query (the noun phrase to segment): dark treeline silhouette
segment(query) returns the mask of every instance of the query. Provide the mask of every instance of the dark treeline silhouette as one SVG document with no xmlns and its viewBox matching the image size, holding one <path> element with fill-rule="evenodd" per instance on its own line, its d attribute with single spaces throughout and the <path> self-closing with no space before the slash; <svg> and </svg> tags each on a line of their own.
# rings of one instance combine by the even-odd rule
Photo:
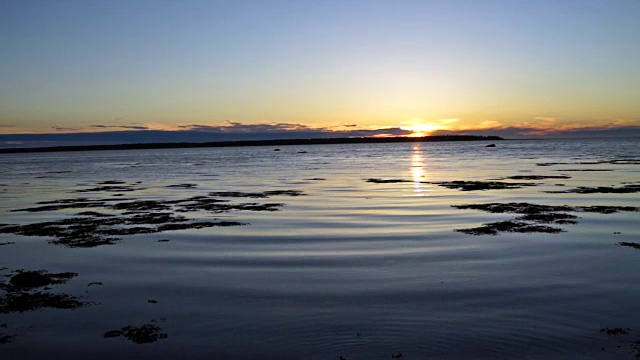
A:
<svg viewBox="0 0 640 360">
<path fill-rule="evenodd" d="M 342 144 L 375 143 L 416 142 L 466 141 L 487 141 L 504 140 L 500 137 L 496 136 L 452 135 L 445 135 L 443 136 L 409 137 L 371 137 L 349 138 L 331 138 L 297 139 L 253 140 L 194 143 L 181 142 L 179 143 L 149 143 L 73 146 L 38 147 L 32 148 L 12 148 L 0 149 L 0 153 L 54 152 L 71 151 L 127 150 L 152 149 L 185 148 L 224 147 L 255 146 L 276 146 L 299 145 Z"/>
</svg>

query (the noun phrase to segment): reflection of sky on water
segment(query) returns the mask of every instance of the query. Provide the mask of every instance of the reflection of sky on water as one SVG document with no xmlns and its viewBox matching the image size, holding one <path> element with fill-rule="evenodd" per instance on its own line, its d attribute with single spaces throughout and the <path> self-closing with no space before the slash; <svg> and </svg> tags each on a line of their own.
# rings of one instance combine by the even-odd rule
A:
<svg viewBox="0 0 640 360">
<path fill-rule="evenodd" d="M 431 191 L 430 186 L 423 183 L 426 179 L 425 162 L 423 154 L 422 147 L 420 143 L 415 143 L 412 150 L 411 165 L 412 180 L 413 180 L 415 196 L 427 196 L 426 192 Z"/>
<path fill-rule="evenodd" d="M 74 199 L 81 196 L 111 199 L 111 193 L 74 193 L 89 184 L 115 179 L 147 188 L 123 195 L 128 198 L 169 201 L 223 191 L 302 190 L 306 196 L 273 198 L 285 205 L 276 212 L 240 212 L 224 215 L 251 225 L 174 231 L 163 234 L 135 234 L 116 245 L 82 250 L 50 245 L 47 238 L 0 234 L 0 243 L 14 241 L 13 245 L 0 246 L 0 268 L 80 272 L 82 278 L 71 280 L 59 291 L 96 304 L 69 311 L 55 309 L 9 314 L 0 319 L 0 334 L 19 335 L 10 343 L 0 345 L 2 358 L 43 359 L 56 352 L 60 357 L 102 359 L 126 358 L 134 349 L 144 358 L 170 359 L 183 358 L 249 359 L 286 357 L 305 359 L 388 359 L 397 351 L 418 358 L 458 359 L 471 353 L 504 358 L 615 358 L 615 339 L 599 332 L 604 325 L 640 328 L 637 300 L 640 296 L 638 251 L 614 243 L 638 241 L 637 213 L 600 214 L 583 212 L 580 223 L 559 234 L 503 234 L 499 236 L 474 236 L 454 231 L 504 219 L 511 216 L 458 209 L 451 204 L 528 202 L 546 205 L 607 205 L 638 206 L 637 194 L 601 194 L 597 196 L 546 193 L 562 182 L 566 188 L 613 185 L 637 180 L 638 165 L 577 164 L 612 158 L 640 158 L 638 139 L 567 141 L 508 141 L 491 150 L 476 142 L 367 144 L 285 147 L 274 153 L 270 147 L 240 148 L 161 149 L 145 151 L 9 154 L 0 157 L 0 204 L 0 222 L 21 224 L 66 219 L 70 210 L 46 213 L 10 212 L 46 200 Z M 540 181 L 538 186 L 518 189 L 463 192 L 424 182 L 491 179 L 516 175 L 558 175 L 567 165 L 537 166 L 553 162 L 572 162 L 572 169 L 611 168 L 608 172 L 571 172 L 572 179 Z M 136 345 L 124 339 L 103 339 L 102 333 L 127 325 L 138 326 L 154 320 L 170 337 L 153 345 Z M 408 180 L 412 182 L 374 184 L 363 180 L 369 178 Z M 166 186 L 196 182 L 197 187 L 191 189 Z M 223 214 L 201 213 L 202 219 Z M 86 286 L 93 281 L 105 283 L 101 286 Z M 117 165 L 142 163 L 134 168 Z"/>
</svg>

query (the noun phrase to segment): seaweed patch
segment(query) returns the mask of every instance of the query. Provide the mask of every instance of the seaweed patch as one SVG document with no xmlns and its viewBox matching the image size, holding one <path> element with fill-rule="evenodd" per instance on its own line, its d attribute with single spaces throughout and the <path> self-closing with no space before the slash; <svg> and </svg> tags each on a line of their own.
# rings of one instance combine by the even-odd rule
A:
<svg viewBox="0 0 640 360">
<path fill-rule="evenodd" d="M 374 178 L 370 178 L 365 180 L 367 181 L 365 182 L 381 184 L 398 183 L 407 183 L 412 182 L 411 180 L 399 179 L 382 179 Z"/>
<path fill-rule="evenodd" d="M 536 186 L 539 184 L 533 183 L 516 183 L 493 181 L 451 181 L 449 182 L 431 182 L 434 184 L 451 189 L 457 189 L 461 191 L 493 190 L 511 189 L 515 189 L 525 187 Z"/>
<path fill-rule="evenodd" d="M 605 160 L 586 162 L 578 162 L 578 164 L 604 164 L 625 165 L 640 165 L 640 159 L 630 158 L 623 158 L 621 159 L 615 159 Z"/>
<path fill-rule="evenodd" d="M 608 335 L 629 335 L 632 329 L 628 328 L 603 328 L 599 331 Z"/>
<path fill-rule="evenodd" d="M 555 179 L 571 179 L 571 177 L 570 176 L 562 175 L 515 175 L 517 176 L 512 176 L 499 179 L 497 180 L 504 180 L 508 179 L 513 180 L 534 180 Z"/>
<path fill-rule="evenodd" d="M 633 329 L 627 328 L 621 328 L 601 328 L 600 333 L 615 337 L 621 335 L 627 338 L 631 335 Z M 625 339 L 623 343 L 629 346 L 631 352 L 635 352 L 635 357 L 640 359 L 640 338 L 634 341 Z M 617 349 L 621 348 L 621 345 L 616 346 Z M 606 350 L 604 347 L 600 350 Z"/>
<path fill-rule="evenodd" d="M 137 234 L 147 234 L 173 230 L 197 229 L 220 226 L 237 226 L 245 224 L 233 221 L 190 221 L 184 217 L 175 215 L 171 213 L 155 213 L 151 212 L 129 216 L 124 215 L 105 218 L 81 217 L 71 218 L 55 221 L 35 223 L 24 225 L 5 225 L 0 227 L 0 233 L 12 233 L 17 235 L 51 237 L 50 243 L 72 247 L 90 247 L 114 244 L 120 240 L 122 236 Z"/>
<path fill-rule="evenodd" d="M 33 311 L 44 308 L 67 309 L 75 309 L 88 304 L 73 295 L 48 292 L 49 286 L 64 283 L 77 275 L 77 273 L 49 273 L 45 270 L 35 271 L 16 270 L 11 277 L 9 283 L 0 283 L 0 288 L 4 293 L 0 299 L 0 314 Z"/>
<path fill-rule="evenodd" d="M 636 165 L 640 164 L 640 159 L 630 158 L 625 158 L 621 159 L 616 159 L 593 161 L 569 162 L 555 162 L 537 163 L 536 166 L 543 166 L 564 165 L 597 165 L 602 164 L 625 165 Z"/>
<path fill-rule="evenodd" d="M 0 344 L 5 344 L 11 342 L 15 336 L 16 335 L 7 335 L 0 333 Z"/>
<path fill-rule="evenodd" d="M 115 244 L 124 236 L 138 234 L 148 234 L 169 231 L 246 225 L 246 223 L 235 221 L 198 220 L 187 217 L 188 213 L 224 213 L 234 211 L 277 211 L 284 205 L 280 203 L 236 203 L 226 199 L 220 199 L 212 196 L 267 198 L 273 196 L 300 196 L 305 194 L 298 190 L 274 190 L 257 193 L 225 192 L 217 192 L 204 196 L 196 196 L 182 199 L 168 200 L 140 200 L 133 198 L 107 199 L 97 198 L 76 198 L 39 202 L 37 207 L 10 210 L 28 212 L 57 211 L 63 209 L 82 209 L 91 208 L 108 210 L 108 213 L 93 211 L 83 211 L 59 220 L 24 224 L 0 224 L 0 233 L 10 233 L 18 235 L 49 237 L 51 243 L 72 247 L 90 247 Z"/>
<path fill-rule="evenodd" d="M 485 203 L 481 204 L 451 205 L 458 209 L 468 209 L 479 210 L 491 213 L 507 213 L 520 215 L 511 220 L 487 223 L 479 227 L 463 229 L 455 229 L 455 231 L 473 235 L 497 235 L 503 232 L 528 233 L 555 233 L 564 232 L 565 230 L 549 225 L 558 225 L 577 224 L 579 217 L 568 213 L 573 212 L 588 212 L 605 214 L 609 214 L 619 212 L 635 212 L 640 211 L 640 208 L 624 206 L 580 206 L 574 207 L 566 205 L 561 205 L 557 206 L 526 203 Z"/>
<path fill-rule="evenodd" d="M 189 183 L 183 183 L 181 184 L 175 184 L 166 186 L 166 187 L 171 188 L 178 188 L 187 189 L 196 188 L 197 186 L 197 184 Z"/>
<path fill-rule="evenodd" d="M 640 192 L 640 184 L 629 184 L 619 187 L 577 187 L 577 188 L 560 191 L 547 191 L 547 193 L 574 193 L 583 194 L 606 193 L 635 193 Z"/>
<path fill-rule="evenodd" d="M 558 171 L 567 172 L 604 172 L 615 171 L 612 169 L 558 169 Z"/>
<path fill-rule="evenodd" d="M 617 244 L 621 245 L 619 246 L 629 247 L 640 250 L 640 243 L 632 242 L 621 242 Z"/>
<path fill-rule="evenodd" d="M 161 333 L 162 329 L 156 325 L 152 324 L 145 324 L 139 327 L 129 326 L 125 326 L 118 330 L 111 330 L 104 333 L 102 337 L 107 338 L 123 337 L 137 344 L 144 344 L 156 342 L 158 340 L 167 338 L 169 334 Z"/>
<path fill-rule="evenodd" d="M 230 197 L 234 198 L 236 197 L 259 198 L 267 198 L 273 196 L 300 196 L 305 195 L 302 191 L 298 190 L 271 190 L 273 191 L 255 192 L 240 192 L 228 191 L 210 192 L 209 195 L 211 196 L 226 197 Z"/>
<path fill-rule="evenodd" d="M 140 190 L 144 190 L 144 188 L 138 187 L 134 185 L 102 185 L 104 186 L 99 186 L 91 188 L 74 190 L 77 192 L 82 192 L 80 193 L 89 192 L 131 192 Z"/>
<path fill-rule="evenodd" d="M 110 199 L 88 198 L 83 197 L 79 198 L 62 199 L 49 201 L 42 201 L 35 203 L 38 205 L 43 205 L 35 207 L 9 210 L 12 212 L 32 212 L 55 211 L 65 209 L 81 209 L 88 208 L 107 207 L 110 202 L 119 201 L 131 201 L 136 199 L 130 198 Z"/>
<path fill-rule="evenodd" d="M 455 231 L 471 235 L 497 235 L 502 232 L 529 233 L 558 233 L 565 230 L 549 226 L 530 224 L 530 223 L 519 221 L 502 221 L 500 222 L 496 222 L 483 224 L 483 226 L 466 229 L 456 229 Z"/>
<path fill-rule="evenodd" d="M 562 162 L 548 162 L 544 163 L 538 163 L 535 165 L 543 167 L 557 165 L 567 165 L 572 163 Z"/>
</svg>

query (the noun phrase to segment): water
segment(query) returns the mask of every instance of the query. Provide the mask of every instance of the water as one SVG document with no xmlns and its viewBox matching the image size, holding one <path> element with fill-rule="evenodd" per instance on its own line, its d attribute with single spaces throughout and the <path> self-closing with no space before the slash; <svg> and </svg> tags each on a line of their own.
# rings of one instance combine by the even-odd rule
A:
<svg viewBox="0 0 640 360">
<path fill-rule="evenodd" d="M 139 190 L 123 192 L 122 198 L 153 200 L 182 199 L 218 191 L 257 192 L 279 190 L 301 190 L 305 196 L 278 195 L 267 198 L 228 198 L 234 202 L 283 203 L 279 211 L 236 211 L 215 214 L 197 211 L 188 215 L 197 220 L 234 220 L 248 225 L 129 235 L 115 244 L 84 248 L 48 244 L 49 237 L 0 234 L 0 243 L 16 242 L 0 247 L 2 274 L 9 275 L 19 269 L 79 273 L 65 284 L 52 286 L 50 292 L 69 294 L 91 304 L 73 310 L 51 309 L 0 314 L 0 334 L 16 336 L 0 347 L 1 354 L 33 360 L 48 355 L 101 358 L 304 359 L 387 359 L 402 352 L 402 359 L 519 358 L 634 358 L 633 341 L 640 339 L 640 251 L 617 243 L 640 241 L 640 212 L 606 214 L 579 212 L 578 224 L 554 225 L 566 231 L 559 233 L 503 233 L 497 236 L 475 236 L 453 231 L 513 218 L 515 214 L 497 214 L 451 207 L 462 204 L 521 202 L 549 205 L 591 206 L 595 205 L 640 206 L 639 193 L 547 193 L 585 186 L 619 186 L 640 182 L 640 139 L 611 140 L 570 140 L 502 141 L 494 149 L 477 142 L 323 145 L 305 146 L 226 148 L 24 154 L 0 155 L 0 223 L 23 224 L 72 218 L 76 212 L 99 209 L 68 209 L 46 212 L 10 212 L 33 206 L 38 202 L 81 197 L 118 200 L 113 191 L 77 192 L 105 181 L 123 181 Z M 106 331 L 154 323 L 169 337 L 141 346 L 124 338 L 103 338 Z M 453 180 L 527 182 L 539 185 L 514 189 L 467 191 L 446 188 L 433 183 Z M 516 175 L 566 175 L 569 179 L 494 180 Z M 605 335 L 602 328 L 632 328 L 631 335 Z M 396 183 L 371 183 L 369 178 L 404 180 Z M 193 188 L 167 187 L 184 183 L 196 184 Z"/>
</svg>

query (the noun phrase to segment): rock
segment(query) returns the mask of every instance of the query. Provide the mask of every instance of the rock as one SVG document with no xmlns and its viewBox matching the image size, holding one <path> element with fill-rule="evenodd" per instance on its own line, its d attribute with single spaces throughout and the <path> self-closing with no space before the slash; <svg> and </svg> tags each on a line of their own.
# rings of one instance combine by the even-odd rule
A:
<svg viewBox="0 0 640 360">
<path fill-rule="evenodd" d="M 52 284 L 49 276 L 33 271 L 29 272 L 24 272 L 14 275 L 10 280 L 11 284 L 17 287 L 40 287 Z"/>
<path fill-rule="evenodd" d="M 496 147 L 496 145 L 494 144 L 490 144 L 488 145 L 484 146 L 486 147 Z"/>
</svg>

